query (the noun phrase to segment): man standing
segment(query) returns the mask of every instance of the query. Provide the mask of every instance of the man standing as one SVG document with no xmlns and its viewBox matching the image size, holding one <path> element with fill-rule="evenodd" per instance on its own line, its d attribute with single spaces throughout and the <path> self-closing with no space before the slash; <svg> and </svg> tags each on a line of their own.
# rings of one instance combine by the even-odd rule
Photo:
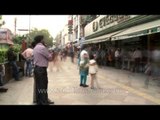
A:
<svg viewBox="0 0 160 120">
<path fill-rule="evenodd" d="M 7 53 L 8 60 L 10 65 L 11 65 L 14 79 L 17 80 L 19 80 L 19 70 L 16 62 L 17 58 L 17 56 L 14 52 L 13 47 L 13 45 L 11 44 L 9 49 Z"/>
<path fill-rule="evenodd" d="M 142 59 L 142 53 L 139 47 L 137 48 L 136 49 L 133 54 L 134 62 L 134 72 L 139 72 L 141 59 Z"/>
<path fill-rule="evenodd" d="M 71 62 L 74 63 L 74 52 L 73 43 L 71 43 L 71 45 L 69 49 L 70 56 L 71 58 Z"/>
<path fill-rule="evenodd" d="M 115 67 L 119 69 L 120 67 L 121 56 L 120 55 L 120 48 L 117 48 L 116 52 L 115 50 Z"/>
<path fill-rule="evenodd" d="M 36 101 L 38 105 L 45 105 L 54 104 L 54 102 L 52 102 L 48 99 L 48 95 L 47 91 L 48 87 L 48 78 L 47 73 L 48 61 L 52 60 L 52 53 L 51 55 L 45 46 L 44 40 L 44 36 L 43 35 L 39 35 L 35 37 L 34 40 L 36 44 L 36 45 L 33 50 L 33 53 L 34 67 L 35 65 L 34 70 L 34 74 L 35 80 L 36 86 L 35 84 L 36 94 Z"/>
<path fill-rule="evenodd" d="M 26 66 L 25 75 L 31 77 L 32 70 L 32 66 L 33 54 L 33 49 L 31 47 L 31 46 L 25 50 L 22 54 L 23 56 L 26 60 Z"/>
</svg>

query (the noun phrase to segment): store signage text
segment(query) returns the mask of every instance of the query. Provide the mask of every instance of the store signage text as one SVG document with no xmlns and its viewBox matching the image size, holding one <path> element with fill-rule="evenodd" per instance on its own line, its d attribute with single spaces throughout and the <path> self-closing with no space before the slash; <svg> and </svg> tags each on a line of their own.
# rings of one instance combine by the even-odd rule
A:
<svg viewBox="0 0 160 120">
<path fill-rule="evenodd" d="M 94 21 L 92 26 L 93 30 L 93 32 L 95 32 L 104 27 L 107 28 L 108 25 L 108 28 L 111 24 L 116 22 L 116 24 L 118 24 L 127 20 L 131 18 L 131 16 L 129 15 L 106 15 L 106 16 L 102 18 L 98 21 Z"/>
</svg>

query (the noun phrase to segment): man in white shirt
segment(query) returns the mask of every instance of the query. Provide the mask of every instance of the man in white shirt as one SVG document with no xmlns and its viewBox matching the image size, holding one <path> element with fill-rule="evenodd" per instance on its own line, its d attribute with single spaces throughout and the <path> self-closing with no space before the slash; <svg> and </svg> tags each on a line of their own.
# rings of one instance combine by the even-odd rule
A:
<svg viewBox="0 0 160 120">
<path fill-rule="evenodd" d="M 134 51 L 133 55 L 134 61 L 134 69 L 132 69 L 136 72 L 139 72 L 141 59 L 142 59 L 142 51 L 141 53 L 140 48 L 138 48 Z"/>
<path fill-rule="evenodd" d="M 118 47 L 117 50 L 115 52 L 115 66 L 116 68 L 120 68 L 120 49 Z"/>
</svg>

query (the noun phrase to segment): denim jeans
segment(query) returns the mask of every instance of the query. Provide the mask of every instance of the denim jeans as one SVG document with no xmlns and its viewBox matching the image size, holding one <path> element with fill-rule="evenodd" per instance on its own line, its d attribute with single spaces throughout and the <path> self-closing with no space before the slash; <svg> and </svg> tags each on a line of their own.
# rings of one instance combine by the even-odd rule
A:
<svg viewBox="0 0 160 120">
<path fill-rule="evenodd" d="M 28 59 L 30 60 L 26 60 L 26 73 L 25 71 L 26 76 L 31 76 L 32 70 L 32 60 Z"/>
<path fill-rule="evenodd" d="M 12 68 L 12 73 L 13 77 L 15 80 L 19 80 L 19 71 L 18 67 L 16 63 L 16 61 L 10 61 L 10 64 Z"/>
</svg>

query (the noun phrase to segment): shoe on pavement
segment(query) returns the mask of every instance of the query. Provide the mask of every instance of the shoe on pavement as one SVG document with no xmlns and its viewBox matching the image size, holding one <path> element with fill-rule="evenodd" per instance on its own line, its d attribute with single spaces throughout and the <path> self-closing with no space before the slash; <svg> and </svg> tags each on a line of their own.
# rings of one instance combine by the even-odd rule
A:
<svg viewBox="0 0 160 120">
<path fill-rule="evenodd" d="M 54 102 L 49 99 L 48 100 L 48 104 L 54 104 Z"/>
<path fill-rule="evenodd" d="M 33 101 L 33 103 L 37 103 L 37 101 Z"/>
<path fill-rule="evenodd" d="M 83 87 L 88 87 L 88 85 L 83 85 Z"/>
<path fill-rule="evenodd" d="M 52 101 L 48 101 L 48 104 L 54 104 L 54 102 Z"/>
<path fill-rule="evenodd" d="M 0 92 L 7 92 L 8 89 L 6 88 L 0 88 Z"/>
<path fill-rule="evenodd" d="M 48 100 L 48 101 L 46 105 L 50 104 L 54 104 L 54 102 L 49 99 Z M 33 101 L 34 104 L 38 103 L 36 102 L 38 101 Z"/>
<path fill-rule="evenodd" d="M 80 86 L 83 86 L 83 84 L 80 84 Z"/>
</svg>

